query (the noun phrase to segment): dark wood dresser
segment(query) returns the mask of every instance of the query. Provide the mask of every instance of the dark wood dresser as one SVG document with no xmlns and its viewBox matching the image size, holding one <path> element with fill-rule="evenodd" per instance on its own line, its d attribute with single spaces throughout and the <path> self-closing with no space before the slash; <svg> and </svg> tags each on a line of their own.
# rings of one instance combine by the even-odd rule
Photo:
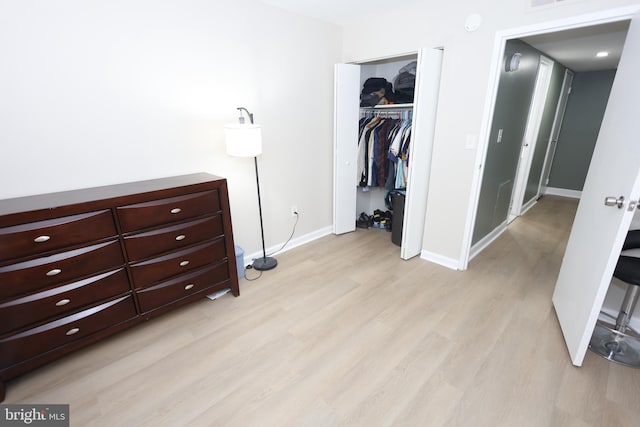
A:
<svg viewBox="0 0 640 427">
<path fill-rule="evenodd" d="M 13 199 L 0 200 L 0 402 L 5 398 L 5 381 L 110 335 L 218 290 L 229 288 L 236 297 L 239 293 L 234 246 L 226 180 L 212 175 L 202 173 Z"/>
</svg>

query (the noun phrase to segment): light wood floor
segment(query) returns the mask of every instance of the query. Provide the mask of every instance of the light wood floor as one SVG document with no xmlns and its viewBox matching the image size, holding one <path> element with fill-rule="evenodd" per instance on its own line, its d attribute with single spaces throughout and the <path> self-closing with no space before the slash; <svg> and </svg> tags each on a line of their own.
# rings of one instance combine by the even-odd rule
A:
<svg viewBox="0 0 640 427">
<path fill-rule="evenodd" d="M 379 230 L 362 230 L 342 236 L 330 236 L 278 256 L 279 266 L 254 282 L 241 281 L 241 297 L 225 296 L 216 301 L 202 300 L 74 354 L 8 383 L 6 403 L 70 403 L 72 426 L 388 426 L 640 426 L 640 371 L 613 364 L 589 352 L 581 369 L 571 365 L 551 303 L 552 292 L 576 206 L 574 201 L 547 196 L 471 263 L 467 272 L 455 272 L 419 259 L 400 261 L 398 248 L 390 243 L 390 233 Z"/>
</svg>

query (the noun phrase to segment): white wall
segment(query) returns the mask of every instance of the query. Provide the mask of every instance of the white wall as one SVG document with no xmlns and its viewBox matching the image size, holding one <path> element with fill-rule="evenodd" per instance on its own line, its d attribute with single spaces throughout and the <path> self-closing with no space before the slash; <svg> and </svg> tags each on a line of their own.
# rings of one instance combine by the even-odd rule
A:
<svg viewBox="0 0 640 427">
<path fill-rule="evenodd" d="M 444 59 L 430 185 L 429 201 L 425 225 L 423 251 L 436 255 L 441 259 L 457 260 L 461 257 L 476 158 L 476 148 L 465 148 L 467 136 L 476 136 L 480 134 L 496 32 L 533 24 L 638 3 L 633 0 L 587 0 L 562 3 L 557 6 L 533 10 L 527 9 L 525 0 L 460 0 L 453 2 L 438 2 L 438 7 L 429 7 L 430 2 L 416 2 L 411 6 L 396 6 L 386 9 L 380 26 L 367 15 L 345 27 L 344 61 L 362 61 L 416 50 L 421 47 L 444 47 Z M 484 19 L 479 31 L 469 33 L 464 30 L 465 18 L 472 13 L 479 13 Z"/>
<path fill-rule="evenodd" d="M 226 157 L 222 126 L 237 120 L 236 106 L 249 108 L 263 127 L 264 153 L 259 159 L 267 246 L 285 241 L 291 230 L 290 205 L 298 205 L 301 216 L 296 235 L 309 233 L 331 225 L 333 65 L 340 60 L 342 33 L 338 27 L 296 15 L 249 0 L 112 0 L 0 0 L 0 199 L 203 171 L 228 178 L 235 239 L 249 253 L 259 250 L 260 240 L 253 160 Z"/>
</svg>

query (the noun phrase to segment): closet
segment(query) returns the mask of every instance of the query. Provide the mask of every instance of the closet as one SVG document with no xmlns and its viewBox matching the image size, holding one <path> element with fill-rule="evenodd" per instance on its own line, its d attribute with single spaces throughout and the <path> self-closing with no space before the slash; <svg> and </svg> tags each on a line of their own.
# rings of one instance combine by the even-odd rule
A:
<svg viewBox="0 0 640 427">
<path fill-rule="evenodd" d="M 374 186 L 360 187 L 361 179 L 358 162 L 358 148 L 360 121 L 365 116 L 378 116 L 395 119 L 411 119 L 411 136 L 408 149 L 409 159 L 406 175 L 406 190 L 400 256 L 405 260 L 420 254 L 422 247 L 436 115 L 443 51 L 439 49 L 421 49 L 417 53 L 355 64 L 335 64 L 334 113 L 334 169 L 333 232 L 338 235 L 356 230 L 356 218 L 362 212 L 372 213 L 376 209 L 387 210 L 384 200 L 389 188 Z M 415 91 L 412 103 L 380 105 L 372 107 L 360 107 L 360 96 L 364 83 L 371 77 L 381 77 L 392 83 L 401 68 L 415 61 L 416 65 Z"/>
</svg>

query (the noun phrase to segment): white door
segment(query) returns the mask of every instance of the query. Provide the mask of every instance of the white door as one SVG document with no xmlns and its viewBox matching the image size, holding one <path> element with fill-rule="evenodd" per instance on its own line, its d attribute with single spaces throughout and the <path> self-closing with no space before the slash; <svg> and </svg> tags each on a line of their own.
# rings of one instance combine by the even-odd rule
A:
<svg viewBox="0 0 640 427">
<path fill-rule="evenodd" d="M 637 83 L 637 77 L 640 73 L 640 26 L 638 15 L 631 23 L 594 152 L 553 296 L 553 303 L 573 364 L 580 367 L 584 358 L 624 240 L 633 216 L 630 200 L 637 201 L 640 195 L 640 154 L 638 109 L 640 100 L 640 87 Z M 625 197 L 621 208 L 604 206 L 604 200 L 606 196 Z"/>
<path fill-rule="evenodd" d="M 526 127 L 522 143 L 520 156 L 515 179 L 515 183 L 512 197 L 511 208 L 509 215 L 509 222 L 523 214 L 523 206 L 526 189 L 536 144 L 543 115 L 552 73 L 554 62 L 546 57 L 540 55 L 540 61 Z"/>
<path fill-rule="evenodd" d="M 438 49 L 421 49 L 418 56 L 416 89 L 415 94 L 410 158 L 407 182 L 407 187 L 401 246 L 401 258 L 408 259 L 420 254 L 423 240 L 431 163 L 442 62 L 443 51 Z"/>
<path fill-rule="evenodd" d="M 333 220 L 334 234 L 342 234 L 355 230 L 356 203 L 357 167 L 356 161 L 357 153 L 359 107 L 360 65 L 336 64 L 334 79 L 334 157 Z"/>
<path fill-rule="evenodd" d="M 552 128 L 549 145 L 548 145 L 540 181 L 536 199 L 546 192 L 547 186 L 552 165 L 555 154 L 567 104 L 571 88 L 574 73 L 567 69 L 565 72 L 564 78 Z"/>
</svg>

